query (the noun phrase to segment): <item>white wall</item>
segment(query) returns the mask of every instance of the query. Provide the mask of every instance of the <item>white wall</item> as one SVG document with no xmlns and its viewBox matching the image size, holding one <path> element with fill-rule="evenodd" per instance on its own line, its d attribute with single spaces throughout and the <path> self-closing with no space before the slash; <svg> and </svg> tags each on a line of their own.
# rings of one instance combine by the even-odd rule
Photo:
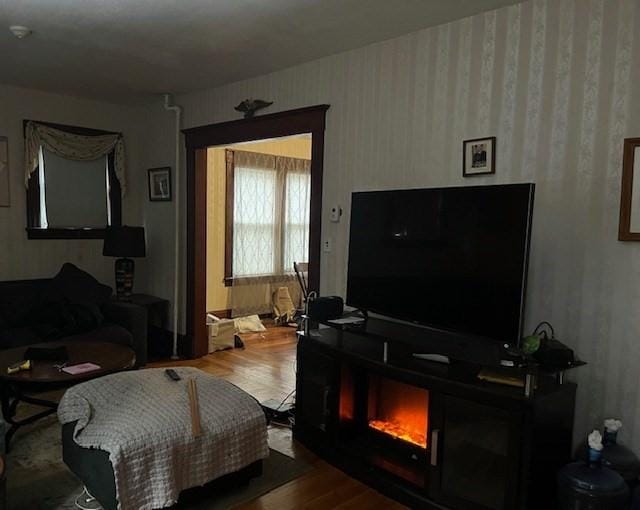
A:
<svg viewBox="0 0 640 510">
<path fill-rule="evenodd" d="M 355 190 L 534 181 L 537 187 L 526 324 L 529 329 L 543 318 L 554 323 L 558 336 L 577 351 L 590 365 L 575 372 L 580 383 L 576 425 L 579 435 L 608 415 L 620 416 L 626 424 L 621 438 L 640 448 L 640 394 L 638 387 L 640 347 L 640 244 L 617 242 L 622 143 L 623 137 L 640 136 L 640 88 L 632 85 L 640 82 L 640 5 L 634 0 L 536 0 L 427 30 L 224 87 L 182 96 L 178 100 L 185 108 L 185 128 L 238 118 L 232 107 L 247 96 L 276 101 L 270 112 L 329 102 L 326 137 L 323 236 L 334 238 L 334 252 L 323 255 L 321 286 L 324 293 L 344 293 L 346 277 L 348 218 L 336 225 L 328 222 L 328 206 L 339 202 L 349 215 L 350 193 Z M 491 135 L 497 135 L 497 176 L 466 179 L 461 178 L 462 139 Z M 155 274 L 169 274 L 170 264 L 154 267 Z"/>
<path fill-rule="evenodd" d="M 173 303 L 173 296 L 175 260 L 174 254 L 175 184 L 176 175 L 175 168 L 175 113 L 164 110 L 160 97 L 157 102 L 143 108 L 142 131 L 140 140 L 141 148 L 141 162 L 139 170 L 143 188 L 139 198 L 141 207 L 142 223 L 145 227 L 147 239 L 147 254 L 144 281 L 145 290 L 150 294 L 168 299 Z M 172 168 L 172 202 L 150 202 L 148 197 L 147 176 L 147 169 L 168 166 Z M 183 246 L 181 261 L 185 262 L 186 250 L 186 219 L 183 213 L 182 218 Z M 182 174 L 181 190 L 185 191 L 186 181 Z M 184 310 L 184 292 L 181 301 Z M 185 270 L 181 275 L 184 282 Z M 184 211 L 184 199 L 181 204 Z M 179 330 L 184 332 L 184 326 Z"/>
<path fill-rule="evenodd" d="M 54 276 L 64 262 L 71 262 L 88 271 L 102 281 L 114 286 L 113 259 L 102 256 L 102 240 L 28 240 L 26 232 L 26 198 L 23 157 L 24 152 L 23 119 L 36 120 L 123 132 L 125 140 L 128 174 L 128 193 L 123 199 L 123 222 L 127 224 L 139 224 L 141 220 L 141 205 L 140 198 L 145 182 L 137 177 L 140 170 L 140 145 L 138 133 L 141 129 L 142 117 L 135 108 L 0 85 L 0 135 L 9 137 L 10 186 L 11 204 L 10 208 L 0 208 L 0 280 L 48 277 Z M 143 274 L 145 261 L 141 259 L 137 264 Z M 142 277 L 140 283 L 139 289 L 143 288 Z M 70 200 L 74 191 L 70 190 Z"/>
</svg>

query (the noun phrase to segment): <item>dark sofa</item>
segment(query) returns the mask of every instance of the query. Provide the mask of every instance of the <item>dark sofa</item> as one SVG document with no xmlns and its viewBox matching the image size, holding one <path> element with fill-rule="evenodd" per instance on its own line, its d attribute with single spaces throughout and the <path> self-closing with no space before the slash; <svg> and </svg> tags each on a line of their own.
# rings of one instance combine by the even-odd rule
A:
<svg viewBox="0 0 640 510">
<path fill-rule="evenodd" d="M 0 350 L 9 348 L 56 340 L 85 342 L 96 341 L 106 341 L 130 346 L 136 352 L 137 366 L 147 364 L 147 325 L 146 308 L 113 300 L 111 288 L 101 284 L 92 276 L 73 265 L 66 263 L 55 277 L 48 279 L 41 279 L 0 282 Z"/>
</svg>

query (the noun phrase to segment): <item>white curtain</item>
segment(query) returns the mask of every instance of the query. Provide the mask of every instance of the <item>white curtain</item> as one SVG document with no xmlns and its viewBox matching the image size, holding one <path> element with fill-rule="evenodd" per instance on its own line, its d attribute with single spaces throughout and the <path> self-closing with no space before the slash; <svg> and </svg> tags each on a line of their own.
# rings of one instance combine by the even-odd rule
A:
<svg viewBox="0 0 640 510">
<path fill-rule="evenodd" d="M 237 316 L 258 313 L 270 313 L 273 308 L 272 294 L 280 287 L 287 286 L 294 303 L 298 302 L 300 293 L 293 271 L 293 261 L 304 262 L 308 261 L 309 232 L 310 160 L 269 155 L 243 151 L 229 151 L 233 154 L 227 158 L 228 170 L 233 172 L 234 191 L 233 256 L 233 283 L 231 291 L 232 316 Z"/>
<path fill-rule="evenodd" d="M 283 234 L 283 269 L 285 273 L 293 273 L 293 262 L 308 262 L 309 244 L 310 210 L 310 161 L 302 159 L 285 157 L 276 157 L 276 165 L 283 176 L 284 196 L 285 196 L 283 216 L 284 225 Z"/>
<path fill-rule="evenodd" d="M 114 134 L 91 136 L 78 135 L 50 127 L 30 120 L 25 127 L 25 183 L 27 187 L 31 174 L 39 167 L 39 156 L 41 147 L 62 158 L 79 161 L 93 161 L 114 152 L 115 173 L 120 183 L 121 192 L 124 196 L 126 190 L 125 171 L 125 157 L 124 142 L 121 134 Z"/>
<path fill-rule="evenodd" d="M 278 273 L 277 261 L 280 242 L 280 230 L 276 219 L 281 216 L 282 199 L 279 192 L 279 181 L 276 170 L 275 156 L 249 152 L 233 151 L 234 204 L 233 229 L 233 279 L 245 277 L 264 276 L 274 275 Z"/>
</svg>

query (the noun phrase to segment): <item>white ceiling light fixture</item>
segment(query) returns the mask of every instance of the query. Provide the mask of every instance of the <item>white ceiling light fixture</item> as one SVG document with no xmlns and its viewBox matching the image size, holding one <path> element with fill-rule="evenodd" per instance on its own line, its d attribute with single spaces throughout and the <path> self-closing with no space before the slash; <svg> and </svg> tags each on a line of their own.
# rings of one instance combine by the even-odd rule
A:
<svg viewBox="0 0 640 510">
<path fill-rule="evenodd" d="M 13 35 L 19 39 L 22 39 L 30 35 L 32 32 L 28 27 L 19 25 L 13 25 L 9 27 L 9 29 L 13 34 Z"/>
</svg>

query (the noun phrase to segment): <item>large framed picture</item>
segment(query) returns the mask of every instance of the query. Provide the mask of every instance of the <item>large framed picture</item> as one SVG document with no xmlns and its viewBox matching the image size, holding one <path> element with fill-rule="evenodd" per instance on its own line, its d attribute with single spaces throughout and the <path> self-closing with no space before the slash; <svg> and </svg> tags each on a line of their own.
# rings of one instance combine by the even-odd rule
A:
<svg viewBox="0 0 640 510">
<path fill-rule="evenodd" d="M 463 176 L 467 177 L 491 174 L 495 174 L 496 154 L 496 137 L 488 137 L 479 139 L 465 140 L 463 143 Z"/>
<path fill-rule="evenodd" d="M 148 169 L 149 201 L 171 201 L 171 167 L 162 167 L 158 168 Z"/>
<path fill-rule="evenodd" d="M 640 170 L 640 138 L 630 138 L 624 140 L 620 214 L 618 239 L 621 241 L 640 241 L 640 174 L 636 177 L 635 172 L 636 169 Z"/>
<path fill-rule="evenodd" d="M 0 137 L 0 207 L 10 207 L 10 192 L 9 188 L 10 184 L 9 173 L 9 168 L 8 139 L 5 137 Z"/>
</svg>

